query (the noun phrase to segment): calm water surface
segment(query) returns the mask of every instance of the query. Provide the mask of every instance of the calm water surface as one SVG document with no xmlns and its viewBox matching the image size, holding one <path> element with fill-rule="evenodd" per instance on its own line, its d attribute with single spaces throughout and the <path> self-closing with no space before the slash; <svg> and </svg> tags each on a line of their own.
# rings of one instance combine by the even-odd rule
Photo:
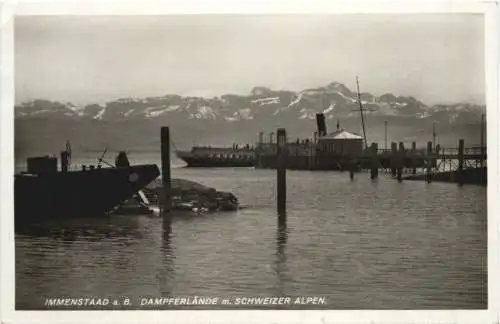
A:
<svg viewBox="0 0 500 324">
<path fill-rule="evenodd" d="M 137 299 L 141 296 L 326 296 L 327 309 L 474 309 L 487 307 L 487 277 L 486 188 L 442 183 L 406 182 L 400 183 L 382 176 L 373 183 L 367 173 L 361 173 L 351 182 L 347 173 L 325 172 L 287 171 L 288 209 L 286 228 L 278 229 L 275 208 L 275 172 L 271 170 L 239 169 L 197 169 L 173 168 L 173 176 L 194 180 L 221 190 L 233 191 L 248 208 L 239 211 L 202 215 L 181 214 L 172 219 L 172 234 L 168 237 L 163 235 L 161 218 L 157 216 L 113 216 L 104 220 L 78 220 L 40 225 L 35 232 L 16 235 L 16 305 L 18 309 L 43 309 L 45 297 L 68 296 L 132 297 Z"/>
</svg>

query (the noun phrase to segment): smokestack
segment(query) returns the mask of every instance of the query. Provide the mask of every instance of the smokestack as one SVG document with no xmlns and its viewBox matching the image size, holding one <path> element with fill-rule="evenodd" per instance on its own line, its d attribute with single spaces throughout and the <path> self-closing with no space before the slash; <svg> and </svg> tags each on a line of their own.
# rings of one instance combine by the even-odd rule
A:
<svg viewBox="0 0 500 324">
<path fill-rule="evenodd" d="M 318 132 L 318 136 L 322 136 L 326 135 L 327 131 L 325 121 L 325 117 L 323 113 L 317 113 L 316 116 L 317 126 Z"/>
</svg>

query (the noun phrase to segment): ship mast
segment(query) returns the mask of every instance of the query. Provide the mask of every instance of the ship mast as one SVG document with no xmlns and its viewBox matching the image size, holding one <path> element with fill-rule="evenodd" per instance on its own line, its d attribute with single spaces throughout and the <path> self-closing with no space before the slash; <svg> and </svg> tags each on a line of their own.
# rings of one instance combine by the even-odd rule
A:
<svg viewBox="0 0 500 324">
<path fill-rule="evenodd" d="M 433 122 L 433 147 L 435 151 L 436 145 L 436 122 Z"/>
<path fill-rule="evenodd" d="M 359 105 L 360 107 L 361 118 L 362 124 L 363 134 L 365 146 L 365 150 L 366 149 L 368 148 L 366 136 L 365 123 L 364 119 L 363 108 L 361 100 L 361 97 L 359 89 L 359 83 L 358 78 L 356 75 L 357 92 Z"/>
<path fill-rule="evenodd" d="M 387 150 L 387 130 L 388 122 L 386 119 L 384 122 L 384 149 Z"/>
</svg>

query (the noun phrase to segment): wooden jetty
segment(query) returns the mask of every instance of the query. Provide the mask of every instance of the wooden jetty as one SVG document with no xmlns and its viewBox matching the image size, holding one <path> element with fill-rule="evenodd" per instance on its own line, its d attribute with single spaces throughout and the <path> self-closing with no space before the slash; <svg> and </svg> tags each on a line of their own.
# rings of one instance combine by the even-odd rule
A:
<svg viewBox="0 0 500 324">
<path fill-rule="evenodd" d="M 430 159 L 433 168 L 446 166 L 462 159 L 467 162 L 468 166 L 476 167 L 475 164 L 485 163 L 487 156 L 485 152 L 485 148 L 477 147 L 472 147 L 464 148 L 463 156 L 458 152 L 459 148 L 442 148 L 438 151 L 434 150 L 428 151 L 427 148 L 417 148 L 415 142 L 412 142 L 412 149 L 394 150 L 378 148 L 378 143 L 372 143 L 376 148 L 376 156 L 379 162 L 381 169 L 389 169 L 397 164 L 398 155 L 402 153 L 402 167 L 412 169 L 427 167 L 427 161 Z M 354 160 L 359 164 L 358 170 L 371 168 L 373 156 L 372 149 L 363 150 L 360 155 L 356 156 L 345 154 L 325 153 L 319 148 L 317 143 L 296 144 L 287 142 L 286 146 L 287 152 L 286 168 L 292 170 L 347 170 L 347 162 Z M 257 159 L 256 168 L 276 168 L 276 144 L 265 143 L 258 145 L 256 153 Z"/>
<path fill-rule="evenodd" d="M 294 141 L 287 138 L 284 148 L 286 157 L 279 163 L 278 154 L 283 148 L 278 149 L 278 144 L 272 141 L 272 136 L 274 132 L 270 134 L 269 141 L 264 141 L 264 133 L 260 133 L 255 152 L 256 158 L 256 168 L 267 168 L 276 169 L 279 164 L 290 170 L 328 170 L 349 171 L 351 179 L 356 171 L 370 170 L 371 178 L 377 178 L 379 170 L 385 170 L 385 173 L 401 181 L 405 179 L 412 180 L 422 178 L 430 182 L 434 174 L 435 180 L 446 179 L 440 173 L 456 172 L 460 174 L 477 174 L 466 170 L 473 169 L 485 169 L 487 156 L 485 146 L 466 147 L 464 140 L 459 140 L 457 148 L 443 148 L 428 141 L 425 146 L 417 146 L 416 141 L 407 146 L 402 142 L 392 142 L 390 149 L 378 149 L 378 143 L 373 143 L 368 147 L 364 142 L 364 138 L 356 134 L 341 129 L 337 122 L 337 130 L 333 133 L 327 134 L 323 114 L 319 113 L 317 117 L 318 130 L 313 135 L 313 139 L 298 139 Z M 459 176 L 452 176 L 457 182 L 462 182 Z"/>
</svg>

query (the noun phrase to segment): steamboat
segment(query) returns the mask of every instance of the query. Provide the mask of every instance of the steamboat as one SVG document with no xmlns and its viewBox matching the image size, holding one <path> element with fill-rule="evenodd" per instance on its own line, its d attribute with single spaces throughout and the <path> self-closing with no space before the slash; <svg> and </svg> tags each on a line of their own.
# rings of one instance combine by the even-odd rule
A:
<svg viewBox="0 0 500 324">
<path fill-rule="evenodd" d="M 186 163 L 188 167 L 254 167 L 256 164 L 255 147 L 248 145 L 241 147 L 234 145 L 231 147 L 206 147 L 196 146 L 192 147 L 190 151 L 176 151 L 176 155 Z"/>
</svg>

